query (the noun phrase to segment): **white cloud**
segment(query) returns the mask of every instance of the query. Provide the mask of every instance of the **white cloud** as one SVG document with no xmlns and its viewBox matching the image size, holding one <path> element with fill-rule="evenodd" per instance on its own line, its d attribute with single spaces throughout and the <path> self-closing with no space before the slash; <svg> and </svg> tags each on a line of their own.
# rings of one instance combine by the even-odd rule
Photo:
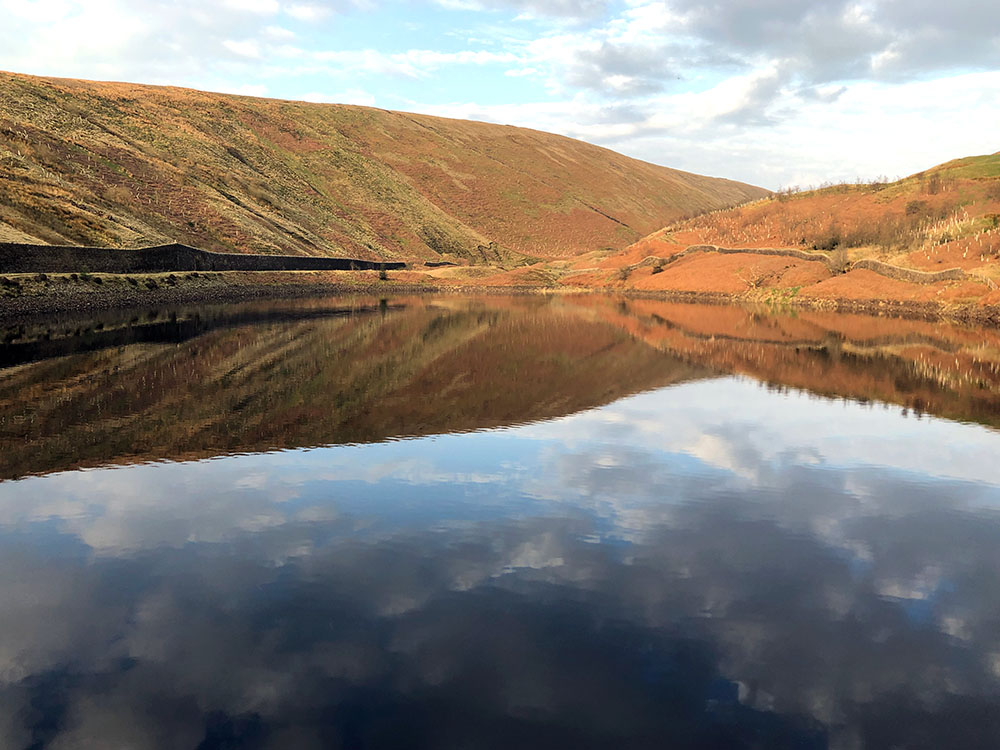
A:
<svg viewBox="0 0 1000 750">
<path fill-rule="evenodd" d="M 247 96 L 260 97 L 266 97 L 268 93 L 268 89 L 266 85 L 260 84 L 243 84 L 231 92 L 234 93 Z"/>
<path fill-rule="evenodd" d="M 284 12 L 291 17 L 299 21 L 306 22 L 312 22 L 324 19 L 331 14 L 328 8 L 319 5 L 305 4 L 293 4 L 284 7 Z"/>
<path fill-rule="evenodd" d="M 254 40 L 243 40 L 239 41 L 233 40 L 225 40 L 222 45 L 234 54 L 244 57 L 259 59 L 261 56 L 260 44 Z"/>
<path fill-rule="evenodd" d="M 358 50 L 328 50 L 310 53 L 305 56 L 315 62 L 337 65 L 336 72 L 342 75 L 348 71 L 370 74 L 374 73 L 418 79 L 427 77 L 443 67 L 470 65 L 480 66 L 517 61 L 517 57 L 513 54 L 466 50 L 445 52 L 423 49 L 413 49 L 397 53 L 384 53 L 374 49 Z"/>
<path fill-rule="evenodd" d="M 605 12 L 608 6 L 607 0 L 436 0 L 439 5 L 453 9 L 470 10 L 517 11 L 514 21 L 527 20 L 543 17 L 553 17 L 580 21 L 599 16 Z"/>
<path fill-rule="evenodd" d="M 539 74 L 538 68 L 528 67 L 527 68 L 511 69 L 505 71 L 504 75 L 510 77 L 522 77 L 535 76 Z"/>
<path fill-rule="evenodd" d="M 329 94 L 328 93 L 312 92 L 302 95 L 301 99 L 308 102 L 317 103 L 332 103 L 347 104 L 367 106 L 376 106 L 376 100 L 375 96 L 361 89 L 349 89 L 341 92 Z"/>
<path fill-rule="evenodd" d="M 279 11 L 280 7 L 277 0 L 224 0 L 224 5 L 235 10 L 267 15 L 275 14 Z"/>
<path fill-rule="evenodd" d="M 294 39 L 296 36 L 295 32 L 279 26 L 269 26 L 264 29 L 264 34 L 272 39 L 284 41 Z"/>
</svg>

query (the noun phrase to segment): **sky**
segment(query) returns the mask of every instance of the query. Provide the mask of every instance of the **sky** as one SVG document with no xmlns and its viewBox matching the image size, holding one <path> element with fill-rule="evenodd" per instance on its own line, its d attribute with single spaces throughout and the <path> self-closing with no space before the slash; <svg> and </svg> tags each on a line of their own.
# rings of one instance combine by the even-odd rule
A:
<svg viewBox="0 0 1000 750">
<path fill-rule="evenodd" d="M 950 159 L 1000 151 L 1000 3 L 995 0 L 812 0 L 118 0 L 0 0 L 0 69 L 29 74 L 174 85 L 257 96 L 355 104 L 532 127 L 588 141 L 651 162 L 695 172 L 738 179 L 773 189 L 861 179 L 905 176 Z"/>
</svg>

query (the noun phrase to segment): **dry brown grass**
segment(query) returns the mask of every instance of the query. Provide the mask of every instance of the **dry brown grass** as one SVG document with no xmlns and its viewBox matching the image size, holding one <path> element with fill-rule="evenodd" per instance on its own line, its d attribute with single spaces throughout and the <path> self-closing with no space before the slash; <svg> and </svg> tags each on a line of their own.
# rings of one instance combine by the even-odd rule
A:
<svg viewBox="0 0 1000 750">
<path fill-rule="evenodd" d="M 736 182 L 698 176 L 645 163 L 579 141 L 531 130 L 341 105 L 321 105 L 213 94 L 172 88 L 59 80 L 0 73 L 0 225 L 47 242 L 131 246 L 174 240 L 211 250 L 423 260 L 444 252 L 477 263 L 516 265 L 534 256 L 569 256 L 603 247 L 620 248 L 683 216 L 738 203 L 765 192 Z"/>
<path fill-rule="evenodd" d="M 994 251 L 998 229 L 993 216 L 1000 206 L 1000 179 L 983 178 L 971 179 L 944 176 L 934 173 L 879 186 L 878 191 L 867 185 L 839 186 L 806 193 L 781 196 L 742 207 L 714 212 L 671 227 L 675 234 L 683 232 L 699 237 L 699 241 L 730 247 L 799 247 L 833 253 L 846 249 L 861 249 L 860 257 L 898 258 L 920 250 L 927 256 L 956 255 L 952 250 L 960 247 L 962 257 L 969 259 L 978 254 L 984 263 Z"/>
<path fill-rule="evenodd" d="M 715 211 L 667 226 L 618 253 L 609 255 L 565 277 L 563 284 L 583 286 L 606 286 L 689 293 L 722 293 L 754 298 L 818 297 L 823 299 L 995 305 L 1000 302 L 1000 156 L 962 159 L 897 182 L 832 186 L 807 192 L 786 192 L 734 208 Z M 658 271 L 637 268 L 653 256 L 672 260 Z M 734 253 L 724 258 L 720 252 L 695 250 L 700 245 L 715 246 Z M 616 278 L 617 270 L 628 266 L 639 269 L 627 279 Z M 822 264 L 797 255 L 801 252 L 822 254 Z"/>
</svg>

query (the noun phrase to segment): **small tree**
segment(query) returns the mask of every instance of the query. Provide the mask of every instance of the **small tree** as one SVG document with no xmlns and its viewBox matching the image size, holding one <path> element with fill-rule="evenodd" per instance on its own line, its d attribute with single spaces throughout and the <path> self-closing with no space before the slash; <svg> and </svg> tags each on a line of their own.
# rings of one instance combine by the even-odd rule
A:
<svg viewBox="0 0 1000 750">
<path fill-rule="evenodd" d="M 830 253 L 829 260 L 829 265 L 832 272 L 836 274 L 841 274 L 846 272 L 850 263 L 847 249 L 843 247 L 837 247 Z"/>
<path fill-rule="evenodd" d="M 746 284 L 748 289 L 758 289 L 764 286 L 772 275 L 763 270 L 759 265 L 755 264 L 749 267 L 743 267 L 737 270 L 737 277 Z"/>
</svg>

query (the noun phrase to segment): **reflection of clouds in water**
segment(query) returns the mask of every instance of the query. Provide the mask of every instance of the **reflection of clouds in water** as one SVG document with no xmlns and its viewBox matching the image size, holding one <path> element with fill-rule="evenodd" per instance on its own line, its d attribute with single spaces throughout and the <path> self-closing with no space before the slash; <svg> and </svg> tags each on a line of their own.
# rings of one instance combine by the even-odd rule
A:
<svg viewBox="0 0 1000 750">
<path fill-rule="evenodd" d="M 162 464 L 51 475 L 0 485 L 0 522 L 7 525 L 52 517 L 97 550 L 227 539 L 230 534 L 288 523 L 306 494 L 318 507 L 338 508 L 347 482 L 361 482 L 376 490 L 380 483 L 399 482 L 416 487 L 448 487 L 454 503 L 476 501 L 475 486 L 492 495 L 493 512 L 504 512 L 496 497 L 528 497 L 540 502 L 571 503 L 613 519 L 624 535 L 666 519 L 666 504 L 683 502 L 709 485 L 718 493 L 767 489 L 773 494 L 800 480 L 805 498 L 815 492 L 814 484 L 833 481 L 842 500 L 811 519 L 815 533 L 836 534 L 836 519 L 854 500 L 881 506 L 886 496 L 870 466 L 912 473 L 917 478 L 950 476 L 983 483 L 981 492 L 968 501 L 995 504 L 1000 473 L 994 461 L 997 434 L 981 428 L 933 419 L 903 422 L 897 414 L 794 395 L 771 394 L 744 380 L 726 379 L 682 385 L 636 396 L 605 407 L 548 423 L 484 433 L 225 458 L 187 464 Z M 378 513 L 392 512 L 383 503 Z"/>
<path fill-rule="evenodd" d="M 487 733 L 495 747 L 527 746 L 526 737 L 546 737 L 545 746 L 625 745 L 622 732 L 644 732 L 671 746 L 687 747 L 717 731 L 770 746 L 980 747 L 1000 742 L 991 714 L 1000 695 L 1000 590 L 1000 492 L 993 462 L 1000 436 L 989 430 L 935 420 L 901 423 L 898 415 L 771 393 L 731 378 L 652 392 L 556 422 L 488 433 L 60 474 L 0 484 L 0 566 L 0 746 L 24 747 L 42 695 L 58 695 L 51 747 L 193 747 L 207 737 L 232 738 L 265 747 L 355 745 L 392 725 L 419 746 L 470 745 Z M 426 512 L 408 525 L 391 521 L 414 504 Z M 954 716 L 963 716 L 972 740 L 956 729 Z"/>
<path fill-rule="evenodd" d="M 246 470 L 254 463 L 253 456 L 183 464 L 152 464 L 122 468 L 69 472 L 0 484 L 0 522 L 7 526 L 54 519 L 62 531 L 76 535 L 96 550 L 113 551 L 166 544 L 176 546 L 195 541 L 218 541 L 244 531 L 257 531 L 286 522 L 289 510 L 283 506 L 297 495 L 296 488 L 265 472 Z"/>
<path fill-rule="evenodd" d="M 461 461 L 460 447 L 439 453 L 433 445 L 440 440 L 459 441 L 458 437 L 401 441 L 380 445 L 351 446 L 228 457 L 184 463 L 159 463 L 53 474 L 0 483 L 0 525 L 11 527 L 54 519 L 62 532 L 74 534 L 96 550 L 109 552 L 161 545 L 179 546 L 189 542 L 223 541 L 238 533 L 259 531 L 293 521 L 336 514 L 340 502 L 363 503 L 367 495 L 380 500 L 377 513 L 393 510 L 379 484 L 395 482 L 415 487 L 472 488 L 495 494 L 500 486 L 512 485 L 528 471 L 516 458 L 496 466 L 497 454 L 488 454 L 474 467 L 453 466 L 452 458 Z M 360 489 L 345 490 L 348 483 L 362 483 Z M 496 514 L 496 499 L 490 505 Z"/>
<path fill-rule="evenodd" d="M 624 549 L 581 541 L 593 527 L 584 521 L 550 520 L 476 524 L 450 533 L 406 532 L 374 544 L 347 539 L 316 544 L 308 554 L 275 567 L 272 551 L 307 537 L 329 540 L 341 521 L 321 522 L 307 528 L 270 528 L 224 545 L 201 543 L 119 559 L 67 554 L 56 560 L 4 553 L 22 588 L 0 587 L 4 632 L 19 634 L 2 655 L 0 702 L 25 706 L 43 689 L 59 690 L 65 702 L 54 747 L 106 746 L 113 739 L 135 748 L 194 747 L 216 721 L 233 731 L 287 737 L 290 730 L 318 740 L 351 730 L 347 709 L 371 731 L 393 725 L 425 746 L 449 745 L 442 740 L 495 730 L 498 746 L 526 736 L 583 746 L 646 728 L 677 748 L 718 720 L 744 738 L 774 731 L 772 747 L 805 746 L 813 733 L 806 715 L 826 724 L 835 748 L 855 735 L 899 737 L 894 715 L 937 724 L 916 747 L 976 747 L 944 739 L 954 709 L 968 716 L 997 695 L 1000 595 L 992 584 L 1000 564 L 978 547 L 968 553 L 962 517 L 942 515 L 937 547 L 922 545 L 919 518 L 901 517 L 890 539 L 880 522 L 860 522 L 853 533 L 876 552 L 872 571 L 860 571 L 820 541 L 753 515 L 753 506 L 736 500 L 678 507 L 674 525 L 650 530 L 645 541 Z M 946 597 L 931 598 L 929 612 L 916 618 L 904 603 L 880 595 L 885 576 L 915 568 L 950 583 Z M 724 685 L 737 683 L 744 713 L 705 713 Z M 25 734 L 16 721 L 8 729 L 7 746 Z M 979 741 L 996 741 L 989 724 L 979 724 Z M 995 542 L 1000 521 L 980 521 Z M 24 596 L 30 590 L 47 592 L 43 599 Z M 68 664 L 75 677 L 59 684 Z M 949 635 L 960 623 L 963 641 Z"/>
<path fill-rule="evenodd" d="M 525 437 L 557 441 L 571 423 L 573 438 L 565 443 L 571 449 L 590 443 L 641 445 L 653 451 L 691 453 L 711 464 L 752 476 L 765 463 L 824 463 L 831 466 L 876 465 L 933 476 L 953 477 L 990 483 L 1000 482 L 1000 469 L 992 459 L 997 446 L 997 433 L 976 425 L 966 425 L 932 417 L 901 419 L 899 409 L 866 406 L 824 399 L 797 392 L 782 394 L 769 392 L 752 382 L 735 377 L 679 385 L 626 398 L 602 409 L 524 428 Z M 696 447 L 709 436 L 704 453 Z"/>
</svg>

